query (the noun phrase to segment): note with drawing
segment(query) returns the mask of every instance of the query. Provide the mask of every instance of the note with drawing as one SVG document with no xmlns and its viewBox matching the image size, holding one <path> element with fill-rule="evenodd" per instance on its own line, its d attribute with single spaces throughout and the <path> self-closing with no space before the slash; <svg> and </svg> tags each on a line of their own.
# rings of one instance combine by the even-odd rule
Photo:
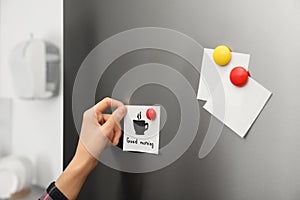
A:
<svg viewBox="0 0 300 200">
<path fill-rule="evenodd" d="M 141 106 L 131 105 L 127 107 L 127 113 L 124 119 L 124 130 L 123 151 L 132 151 L 149 153 L 158 154 L 159 150 L 159 142 L 160 120 L 160 106 Z"/>
</svg>

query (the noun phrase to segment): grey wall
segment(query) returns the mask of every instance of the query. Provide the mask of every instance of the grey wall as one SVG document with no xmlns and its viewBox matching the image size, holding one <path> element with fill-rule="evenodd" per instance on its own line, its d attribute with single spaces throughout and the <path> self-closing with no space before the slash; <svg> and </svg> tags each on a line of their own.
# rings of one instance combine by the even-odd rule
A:
<svg viewBox="0 0 300 200">
<path fill-rule="evenodd" d="M 203 160 L 198 159 L 197 155 L 209 122 L 210 115 L 202 109 L 203 102 L 199 102 L 201 113 L 200 128 L 194 143 L 182 157 L 171 165 L 161 170 L 145 174 L 131 174 L 116 171 L 100 164 L 90 176 L 81 193 L 79 199 L 129 199 L 134 200 L 163 199 L 250 200 L 256 199 L 261 200 L 295 200 L 300 198 L 300 126 L 298 122 L 300 118 L 299 93 L 300 79 L 298 78 L 300 71 L 300 0 L 275 1 L 271 0 L 259 1 L 261 0 L 243 1 L 234 0 L 186 1 L 175 0 L 169 1 L 125 0 L 121 1 L 113 0 L 102 1 L 90 0 L 65 0 L 65 19 L 64 46 L 65 50 L 64 117 L 64 162 L 66 166 L 75 151 L 77 136 L 72 117 L 71 101 L 72 89 L 77 70 L 85 57 L 100 42 L 119 32 L 136 27 L 153 26 L 175 29 L 192 37 L 205 47 L 214 47 L 220 44 L 227 44 L 235 51 L 251 54 L 250 71 L 254 79 L 273 92 L 273 96 L 244 140 L 225 127 L 220 139 L 211 153 Z M 113 85 L 121 74 L 117 72 L 121 66 L 129 69 L 138 64 L 156 61 L 173 67 L 185 75 L 196 91 L 199 77 L 188 63 L 173 55 L 153 50 L 145 50 L 131 53 L 121 57 L 110 66 L 100 81 L 96 96 L 99 100 L 111 93 Z M 166 110 L 176 117 L 168 119 L 162 135 L 162 145 L 166 144 L 173 136 L 176 122 L 177 103 L 166 88 L 155 86 L 146 86 L 139 89 L 131 99 L 131 103 L 160 103 L 171 106 Z M 146 93 L 157 94 L 166 94 L 151 100 L 147 97 Z M 167 98 L 172 99 L 167 103 Z"/>
</svg>

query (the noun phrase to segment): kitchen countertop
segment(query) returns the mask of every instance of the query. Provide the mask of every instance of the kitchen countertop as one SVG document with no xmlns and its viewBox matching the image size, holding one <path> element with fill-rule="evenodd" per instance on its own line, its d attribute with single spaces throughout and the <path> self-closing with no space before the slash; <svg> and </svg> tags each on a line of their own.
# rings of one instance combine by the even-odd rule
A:
<svg viewBox="0 0 300 200">
<path fill-rule="evenodd" d="M 42 195 L 45 190 L 45 189 L 42 188 L 38 186 L 32 186 L 31 189 L 30 193 L 27 195 L 21 198 L 16 198 L 13 200 L 36 200 Z"/>
</svg>

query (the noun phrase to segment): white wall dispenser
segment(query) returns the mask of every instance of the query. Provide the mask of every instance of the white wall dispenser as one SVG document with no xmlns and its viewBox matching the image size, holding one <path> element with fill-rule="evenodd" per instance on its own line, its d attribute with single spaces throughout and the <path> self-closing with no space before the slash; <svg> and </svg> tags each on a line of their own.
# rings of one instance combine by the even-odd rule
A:
<svg viewBox="0 0 300 200">
<path fill-rule="evenodd" d="M 21 98 L 28 99 L 45 99 L 53 97 L 58 95 L 60 82 L 60 56 L 59 49 L 53 44 L 42 40 L 34 39 L 29 40 L 16 45 L 11 54 L 9 60 L 13 83 L 17 96 Z"/>
</svg>

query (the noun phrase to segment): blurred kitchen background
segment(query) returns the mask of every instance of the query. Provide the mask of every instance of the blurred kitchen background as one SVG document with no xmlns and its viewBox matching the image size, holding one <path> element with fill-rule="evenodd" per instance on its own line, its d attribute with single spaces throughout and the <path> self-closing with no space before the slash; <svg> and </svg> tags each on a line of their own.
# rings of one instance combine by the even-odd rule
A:
<svg viewBox="0 0 300 200">
<path fill-rule="evenodd" d="M 63 105 L 62 84 L 59 84 L 59 92 L 52 97 L 47 95 L 43 98 L 22 98 L 16 92 L 16 86 L 12 83 L 16 82 L 20 84 L 20 88 L 33 86 L 28 83 L 28 79 L 35 79 L 35 77 L 25 78 L 22 77 L 28 75 L 21 70 L 16 74 L 18 67 L 27 67 L 25 66 L 17 66 L 12 74 L 10 61 L 15 47 L 20 44 L 28 45 L 30 40 L 39 41 L 33 45 L 31 59 L 36 59 L 32 63 L 37 64 L 42 61 L 38 52 L 35 58 L 36 50 L 44 47 L 43 41 L 50 43 L 58 49 L 60 54 L 58 58 L 56 55 L 44 55 L 43 59 L 59 61 L 60 65 L 59 69 L 61 74 L 55 77 L 62 81 L 62 48 L 63 0 L 0 0 L 0 161 L 10 155 L 21 156 L 30 160 L 33 167 L 31 170 L 33 174 L 32 183 L 44 189 L 51 181 L 55 180 L 62 170 L 62 148 L 63 136 L 62 132 L 63 128 Z M 49 77 L 45 77 L 45 74 L 41 74 L 38 81 L 42 81 L 40 77 L 44 77 L 45 80 L 49 81 Z M 46 71 L 48 74 L 51 67 L 48 62 L 45 66 L 47 67 Z M 42 54 L 52 50 L 45 46 L 46 50 L 39 52 Z M 36 84 L 41 84 L 38 82 L 32 81 Z M 51 88 L 54 85 L 46 85 Z"/>
</svg>

